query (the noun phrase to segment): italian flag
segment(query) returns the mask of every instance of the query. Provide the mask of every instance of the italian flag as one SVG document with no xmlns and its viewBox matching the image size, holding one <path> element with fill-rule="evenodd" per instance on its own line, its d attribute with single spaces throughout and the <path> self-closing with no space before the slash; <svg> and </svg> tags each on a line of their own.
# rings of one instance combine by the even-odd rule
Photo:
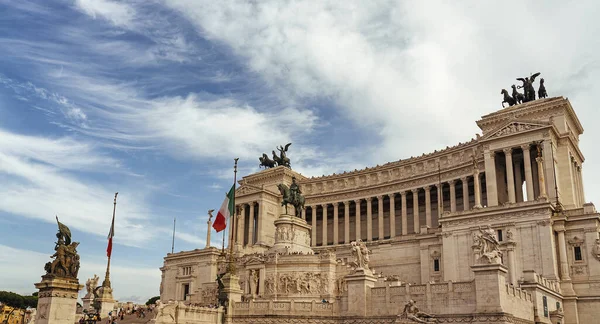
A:
<svg viewBox="0 0 600 324">
<path fill-rule="evenodd" d="M 226 196 L 220 208 L 215 220 L 213 224 L 213 227 L 218 233 L 226 228 L 227 220 L 234 212 L 234 203 L 235 187 L 235 183 L 229 191 Z"/>
</svg>

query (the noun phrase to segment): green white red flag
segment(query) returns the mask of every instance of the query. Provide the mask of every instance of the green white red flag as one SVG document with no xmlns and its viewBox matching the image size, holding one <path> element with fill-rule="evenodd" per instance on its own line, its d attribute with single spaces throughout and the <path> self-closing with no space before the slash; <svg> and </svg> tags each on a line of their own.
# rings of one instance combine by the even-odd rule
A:
<svg viewBox="0 0 600 324">
<path fill-rule="evenodd" d="M 229 191 L 226 196 L 221 206 L 214 222 L 212 226 L 218 233 L 226 228 L 227 220 L 233 214 L 234 206 L 235 184 L 234 184 Z"/>
<path fill-rule="evenodd" d="M 111 257 L 112 249 L 112 242 L 114 234 L 114 214 L 112 219 L 111 226 L 108 236 L 108 240 L 107 253 L 107 257 L 109 258 Z"/>
</svg>

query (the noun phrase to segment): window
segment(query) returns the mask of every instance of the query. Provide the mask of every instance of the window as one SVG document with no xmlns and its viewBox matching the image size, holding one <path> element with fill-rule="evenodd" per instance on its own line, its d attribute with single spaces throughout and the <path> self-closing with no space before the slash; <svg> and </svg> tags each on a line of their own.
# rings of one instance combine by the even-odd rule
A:
<svg viewBox="0 0 600 324">
<path fill-rule="evenodd" d="M 503 241 L 503 239 L 502 230 L 497 230 L 497 235 L 498 241 Z"/>
<path fill-rule="evenodd" d="M 183 267 L 182 270 L 182 275 L 187 276 L 187 275 L 191 275 L 192 273 L 192 268 L 191 266 L 189 267 Z"/>
<path fill-rule="evenodd" d="M 440 264 L 439 259 L 434 259 L 434 272 L 439 272 L 440 270 Z"/>
<path fill-rule="evenodd" d="M 549 313 L 548 311 L 547 298 L 546 296 L 543 296 L 543 305 L 544 317 L 548 317 Z"/>
<path fill-rule="evenodd" d="M 183 300 L 186 300 L 188 295 L 189 295 L 190 291 L 190 285 L 188 284 L 184 284 L 183 287 Z"/>
<path fill-rule="evenodd" d="M 575 260 L 577 261 L 581 261 L 582 259 L 581 247 L 579 246 L 575 246 L 574 248 L 574 252 Z"/>
</svg>

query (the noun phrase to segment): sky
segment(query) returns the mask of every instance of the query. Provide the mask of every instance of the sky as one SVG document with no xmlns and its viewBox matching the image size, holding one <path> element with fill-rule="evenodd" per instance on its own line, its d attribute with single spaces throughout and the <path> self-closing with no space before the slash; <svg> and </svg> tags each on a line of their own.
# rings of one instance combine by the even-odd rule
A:
<svg viewBox="0 0 600 324">
<path fill-rule="evenodd" d="M 309 177 L 357 169 L 424 154 L 470 140 L 480 132 L 474 121 L 501 108 L 500 90 L 518 82 L 514 79 L 540 71 L 550 96 L 568 96 L 585 129 L 579 144 L 586 158 L 583 168 L 587 201 L 595 201 L 600 193 L 600 154 L 593 143 L 600 135 L 594 123 L 600 116 L 594 95 L 600 93 L 600 76 L 599 1 L 506 1 L 501 3 L 480 1 L 297 1 L 79 0 L 25 1 L 0 0 L 0 289 L 31 294 L 53 252 L 57 216 L 70 227 L 81 257 L 80 282 L 105 272 L 107 238 L 113 210 L 114 192 L 118 192 L 111 277 L 116 300 L 143 302 L 158 294 L 163 257 L 170 251 L 174 217 L 177 221 L 175 252 L 205 247 L 207 210 L 218 209 L 233 180 L 233 159 L 239 157 L 239 177 L 258 171 L 258 157 L 280 145 L 293 142 L 288 152 L 294 169 Z M 213 234 L 213 245 L 220 246 L 220 235 Z"/>
</svg>

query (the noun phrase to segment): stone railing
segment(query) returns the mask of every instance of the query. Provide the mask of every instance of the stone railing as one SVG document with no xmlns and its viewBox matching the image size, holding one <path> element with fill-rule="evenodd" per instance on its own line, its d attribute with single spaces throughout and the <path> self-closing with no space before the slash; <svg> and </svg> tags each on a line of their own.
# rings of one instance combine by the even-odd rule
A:
<svg viewBox="0 0 600 324">
<path fill-rule="evenodd" d="M 534 283 L 542 286 L 547 289 L 559 294 L 561 293 L 560 285 L 558 281 L 552 280 L 547 279 L 539 275 L 533 270 L 523 270 L 523 277 L 522 284 L 526 285 Z"/>
<path fill-rule="evenodd" d="M 270 300 L 268 301 L 235 302 L 233 305 L 234 315 L 287 315 L 300 316 L 304 315 L 309 316 L 335 316 L 339 314 L 339 303 L 323 303 L 319 301 L 314 301 L 274 300 Z"/>
<path fill-rule="evenodd" d="M 187 305 L 182 302 L 170 302 L 168 303 L 159 305 L 154 311 L 155 317 L 150 320 L 150 324 L 165 324 L 184 323 L 207 324 L 217 324 L 222 322 L 223 312 L 223 307 L 213 308 Z"/>
<path fill-rule="evenodd" d="M 512 296 L 521 299 L 525 301 L 532 301 L 532 295 L 528 292 L 517 287 L 511 286 L 513 285 L 506 284 L 505 286 L 506 292 L 508 296 Z"/>
<path fill-rule="evenodd" d="M 419 308 L 424 311 L 435 314 L 470 313 L 474 311 L 476 306 L 475 293 L 475 286 L 473 282 L 448 282 L 446 283 L 429 283 L 421 285 L 407 285 L 409 284 L 397 285 L 392 284 L 382 287 L 377 287 L 371 288 L 371 309 L 373 315 L 390 315 L 397 314 L 402 311 L 402 308 L 408 300 L 414 300 Z"/>
</svg>

